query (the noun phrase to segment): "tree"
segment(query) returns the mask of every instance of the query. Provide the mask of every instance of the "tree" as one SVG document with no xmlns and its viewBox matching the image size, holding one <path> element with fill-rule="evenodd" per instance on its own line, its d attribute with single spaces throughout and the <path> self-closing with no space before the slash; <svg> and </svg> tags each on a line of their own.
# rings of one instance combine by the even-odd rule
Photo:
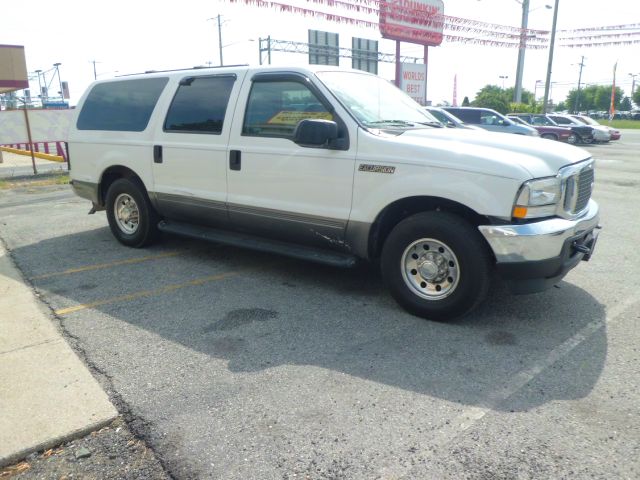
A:
<svg viewBox="0 0 640 480">
<path fill-rule="evenodd" d="M 619 111 L 630 111 L 632 108 L 631 99 L 627 96 L 625 96 L 620 103 Z"/>
<path fill-rule="evenodd" d="M 634 92 L 632 96 L 634 103 L 638 106 L 640 106 L 640 88 L 637 88 L 635 92 Z"/>
<path fill-rule="evenodd" d="M 554 110 L 554 111 L 559 112 L 559 111 L 563 111 L 567 110 L 567 108 L 565 102 L 561 102 L 557 104 Z"/>
<path fill-rule="evenodd" d="M 468 96 L 465 96 L 462 103 L 462 107 L 466 107 L 470 106 L 470 102 Z"/>
<path fill-rule="evenodd" d="M 532 104 L 535 102 L 533 93 L 525 89 L 522 89 L 521 96 L 521 104 Z M 515 88 L 511 87 L 504 90 L 504 97 L 507 102 L 513 102 Z"/>
<path fill-rule="evenodd" d="M 580 90 L 579 99 L 577 89 L 571 90 L 566 100 L 567 108 L 574 112 L 595 110 L 600 111 L 608 111 L 610 107 L 611 97 L 612 85 L 592 85 Z M 614 107 L 618 111 L 623 95 L 623 90 L 616 86 Z M 579 104 L 575 103 L 577 99 Z"/>
<path fill-rule="evenodd" d="M 504 114 L 515 110 L 512 110 L 510 105 L 513 97 L 514 88 L 503 89 L 495 85 L 485 85 L 476 95 L 476 97 L 471 104 L 477 107 L 490 108 Z M 530 104 L 533 99 L 533 93 L 523 89 L 522 96 L 523 103 Z M 527 106 L 527 110 L 523 111 L 529 111 L 529 107 Z M 522 111 L 520 108 L 516 111 Z M 513 104 L 515 105 L 520 106 L 520 104 Z"/>
</svg>

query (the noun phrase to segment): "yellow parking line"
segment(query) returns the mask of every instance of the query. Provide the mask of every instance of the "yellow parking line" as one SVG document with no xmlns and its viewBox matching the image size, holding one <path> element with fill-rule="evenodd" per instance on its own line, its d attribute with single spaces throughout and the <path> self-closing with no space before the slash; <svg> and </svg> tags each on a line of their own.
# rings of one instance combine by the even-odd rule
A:
<svg viewBox="0 0 640 480">
<path fill-rule="evenodd" d="M 119 302 L 128 301 L 144 297 L 155 296 L 172 292 L 186 287 L 203 285 L 203 284 L 224 279 L 238 274 L 240 272 L 229 272 L 205 277 L 204 277 L 180 284 L 176 284 L 163 287 L 157 289 L 140 291 L 129 294 L 96 301 L 88 303 L 60 309 L 53 311 L 57 315 L 64 315 L 82 310 Z"/>
<path fill-rule="evenodd" d="M 39 280 L 57 276 L 67 275 L 76 273 L 108 268 L 116 266 L 134 264 L 143 262 L 153 260 L 176 256 L 186 252 L 180 251 L 178 252 L 171 252 L 155 255 L 131 259 L 117 261 L 109 263 L 97 264 L 70 269 L 63 271 L 44 274 L 32 277 L 31 280 Z"/>
</svg>

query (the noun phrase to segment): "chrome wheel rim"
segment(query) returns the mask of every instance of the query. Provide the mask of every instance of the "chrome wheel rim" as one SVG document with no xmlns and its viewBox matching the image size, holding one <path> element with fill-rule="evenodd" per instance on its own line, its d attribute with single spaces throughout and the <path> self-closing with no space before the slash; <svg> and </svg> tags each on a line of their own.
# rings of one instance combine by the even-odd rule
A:
<svg viewBox="0 0 640 480">
<path fill-rule="evenodd" d="M 114 205 L 115 220 L 120 230 L 127 234 L 134 234 L 139 227 L 140 214 L 138 206 L 134 199 L 129 194 L 123 193 L 116 197 Z"/>
<path fill-rule="evenodd" d="M 460 275 L 460 268 L 457 258 L 451 249 L 444 243 L 434 239 L 426 238 L 415 241 L 406 248 L 401 259 L 401 267 L 404 281 L 413 293 L 426 300 L 441 300 L 452 294 L 458 286 Z"/>
<path fill-rule="evenodd" d="M 577 139 L 576 135 L 570 135 L 567 140 L 569 144 L 573 144 L 577 143 Z"/>
</svg>

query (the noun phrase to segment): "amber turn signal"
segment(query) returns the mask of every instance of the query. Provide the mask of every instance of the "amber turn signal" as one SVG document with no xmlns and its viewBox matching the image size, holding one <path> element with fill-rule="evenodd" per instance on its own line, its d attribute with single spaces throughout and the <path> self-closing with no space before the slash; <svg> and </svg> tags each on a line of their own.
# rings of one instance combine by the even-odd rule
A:
<svg viewBox="0 0 640 480">
<path fill-rule="evenodd" d="M 526 218 L 527 213 L 528 211 L 527 207 L 517 206 L 513 208 L 513 217 L 522 219 Z"/>
</svg>

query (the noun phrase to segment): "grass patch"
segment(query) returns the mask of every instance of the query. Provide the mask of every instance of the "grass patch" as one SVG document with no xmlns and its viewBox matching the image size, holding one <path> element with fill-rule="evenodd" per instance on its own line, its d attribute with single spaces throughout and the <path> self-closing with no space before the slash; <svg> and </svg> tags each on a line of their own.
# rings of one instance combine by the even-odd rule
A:
<svg viewBox="0 0 640 480">
<path fill-rule="evenodd" d="M 622 129 L 640 129 L 640 120 L 614 120 L 610 122 L 607 120 L 601 120 L 600 123 L 607 125 L 613 128 Z"/>
<path fill-rule="evenodd" d="M 22 178 L 18 180 L 6 179 L 0 179 L 0 189 L 8 189 L 26 187 L 34 187 L 69 184 L 70 179 L 68 174 L 56 174 L 42 178 L 37 177 L 31 178 Z"/>
</svg>

